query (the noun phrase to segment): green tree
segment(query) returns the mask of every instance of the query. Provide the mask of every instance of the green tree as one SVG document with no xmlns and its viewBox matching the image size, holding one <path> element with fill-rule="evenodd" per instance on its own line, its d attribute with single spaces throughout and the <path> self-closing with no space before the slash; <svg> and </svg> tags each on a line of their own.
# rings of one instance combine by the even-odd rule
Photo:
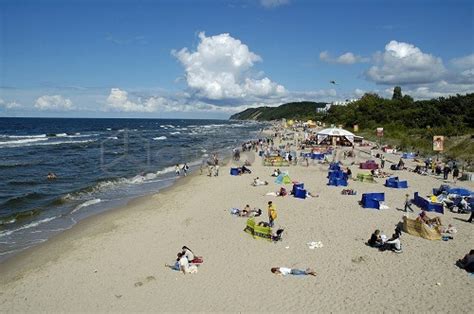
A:
<svg viewBox="0 0 474 314">
<path fill-rule="evenodd" d="M 393 92 L 392 100 L 401 100 L 403 96 L 402 95 L 402 91 L 400 86 L 395 86 Z"/>
</svg>

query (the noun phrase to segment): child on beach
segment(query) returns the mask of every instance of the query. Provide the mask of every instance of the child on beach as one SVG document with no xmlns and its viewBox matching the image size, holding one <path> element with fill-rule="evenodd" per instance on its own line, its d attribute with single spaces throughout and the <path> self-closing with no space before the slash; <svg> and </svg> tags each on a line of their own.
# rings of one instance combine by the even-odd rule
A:
<svg viewBox="0 0 474 314">
<path fill-rule="evenodd" d="M 180 169 L 179 164 L 176 164 L 175 168 L 175 172 L 176 176 L 180 176 Z"/>
<path fill-rule="evenodd" d="M 308 275 L 315 276 L 317 275 L 315 271 L 309 268 L 308 268 L 305 270 L 295 269 L 284 267 L 273 267 L 272 269 L 271 267 L 271 272 L 275 274 L 284 276 L 289 275 Z"/>
<path fill-rule="evenodd" d="M 407 212 L 408 212 L 408 208 L 411 212 L 415 212 L 414 211 L 411 206 L 411 201 L 409 195 L 410 194 L 406 194 L 405 202 L 404 207 L 404 211 Z"/>
</svg>

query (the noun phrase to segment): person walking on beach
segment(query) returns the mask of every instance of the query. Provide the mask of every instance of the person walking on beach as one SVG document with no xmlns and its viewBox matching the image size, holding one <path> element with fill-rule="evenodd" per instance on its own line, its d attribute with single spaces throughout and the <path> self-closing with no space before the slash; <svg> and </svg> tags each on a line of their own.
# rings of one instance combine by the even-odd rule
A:
<svg viewBox="0 0 474 314">
<path fill-rule="evenodd" d="M 185 178 L 187 175 L 187 173 L 189 169 L 189 165 L 188 167 L 187 163 L 185 163 L 182 168 Z"/>
<path fill-rule="evenodd" d="M 175 172 L 176 176 L 180 176 L 180 169 L 179 164 L 176 164 L 175 168 Z"/>
<path fill-rule="evenodd" d="M 453 169 L 453 180 L 455 185 L 457 181 L 457 179 L 459 176 L 459 170 L 457 166 L 455 165 Z"/>
<path fill-rule="evenodd" d="M 380 155 L 381 168 L 384 169 L 385 163 L 385 158 L 383 154 Z"/>
<path fill-rule="evenodd" d="M 406 194 L 406 197 L 404 207 L 404 211 L 407 212 L 408 212 L 408 208 L 411 212 L 415 212 L 414 211 L 411 206 L 411 201 L 409 195 L 410 194 Z"/>
<path fill-rule="evenodd" d="M 274 226 L 274 221 L 277 217 L 277 212 L 275 207 L 272 202 L 273 201 L 269 201 L 268 204 L 268 212 L 269 222 L 269 226 L 272 227 Z"/>
</svg>

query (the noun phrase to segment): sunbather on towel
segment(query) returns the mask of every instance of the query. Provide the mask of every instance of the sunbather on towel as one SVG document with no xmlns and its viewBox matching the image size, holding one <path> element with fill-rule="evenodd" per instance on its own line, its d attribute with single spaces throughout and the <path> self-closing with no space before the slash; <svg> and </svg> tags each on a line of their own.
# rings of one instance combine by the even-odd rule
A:
<svg viewBox="0 0 474 314">
<path fill-rule="evenodd" d="M 437 226 L 441 226 L 442 224 L 441 220 L 439 217 L 429 218 L 424 210 L 423 210 L 416 219 L 420 220 L 431 227 Z"/>
<path fill-rule="evenodd" d="M 271 267 L 271 272 L 275 274 L 284 276 L 289 275 L 308 275 L 315 276 L 317 275 L 315 271 L 309 268 L 308 268 L 305 270 L 295 269 L 284 267 L 273 267 L 272 269 Z"/>
<path fill-rule="evenodd" d="M 268 185 L 268 182 L 267 181 L 263 181 L 258 178 L 260 177 L 256 177 L 255 179 L 254 177 L 253 184 L 251 185 L 256 186 Z"/>
</svg>

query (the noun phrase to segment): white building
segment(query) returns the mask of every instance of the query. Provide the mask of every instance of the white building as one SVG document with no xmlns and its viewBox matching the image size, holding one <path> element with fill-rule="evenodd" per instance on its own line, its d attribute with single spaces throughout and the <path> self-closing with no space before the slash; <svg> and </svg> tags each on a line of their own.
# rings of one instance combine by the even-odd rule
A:
<svg viewBox="0 0 474 314">
<path fill-rule="evenodd" d="M 337 105 L 341 106 L 345 106 L 348 105 L 348 104 L 356 101 L 360 99 L 347 99 L 344 101 L 334 101 L 331 103 L 326 104 L 324 108 L 317 108 L 317 112 L 319 113 L 326 112 L 331 108 L 331 106 Z"/>
</svg>

